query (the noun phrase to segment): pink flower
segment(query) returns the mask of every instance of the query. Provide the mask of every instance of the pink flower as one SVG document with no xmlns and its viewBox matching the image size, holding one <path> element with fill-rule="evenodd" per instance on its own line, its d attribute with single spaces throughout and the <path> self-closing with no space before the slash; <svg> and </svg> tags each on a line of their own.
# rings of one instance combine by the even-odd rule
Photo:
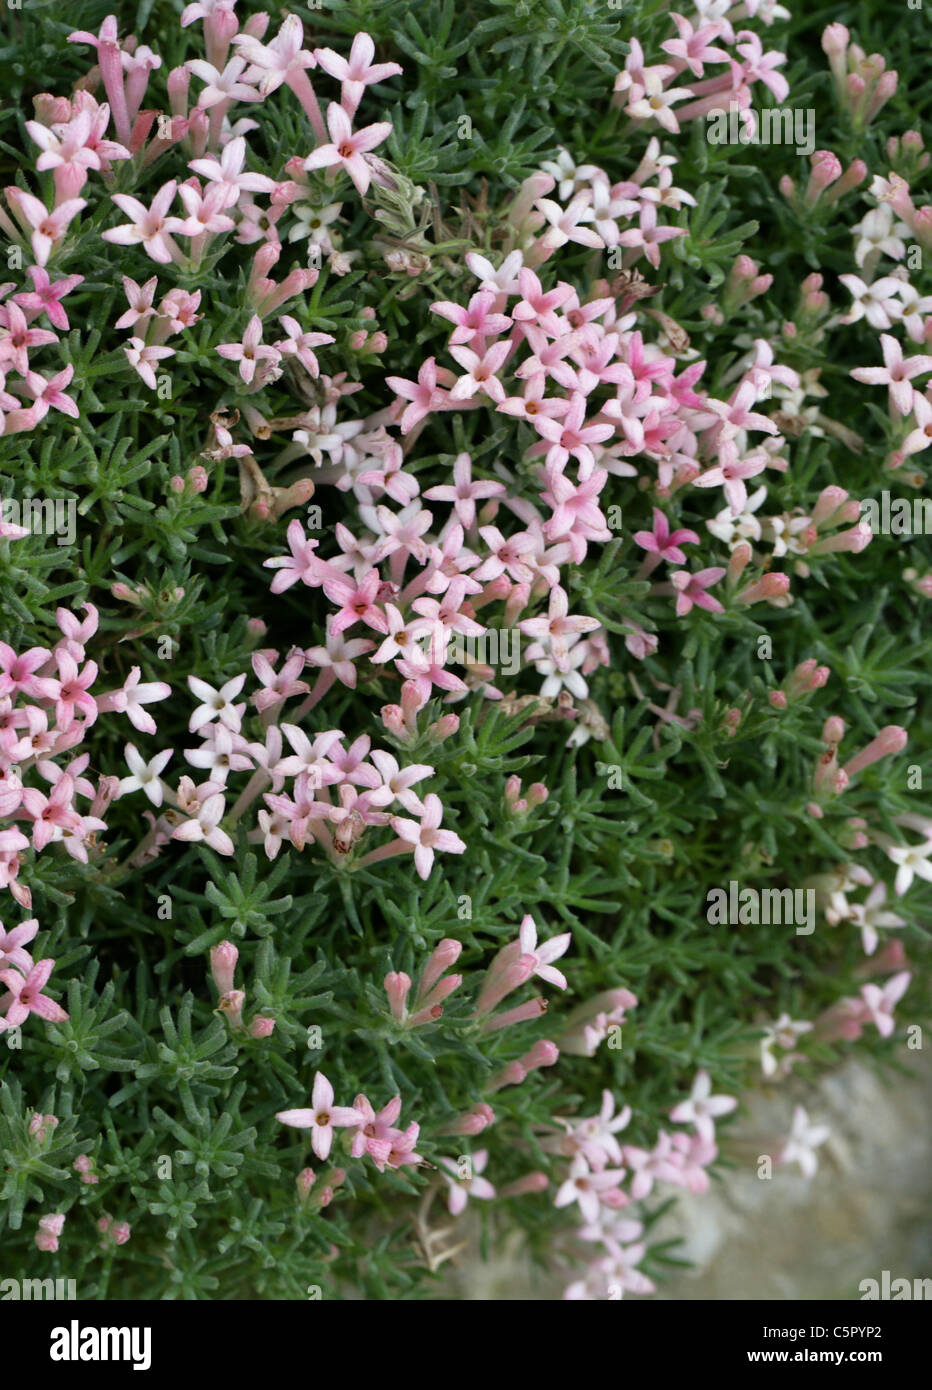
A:
<svg viewBox="0 0 932 1390">
<path fill-rule="evenodd" d="M 529 958 L 531 962 L 529 977 L 536 976 L 561 989 L 567 989 L 567 982 L 563 974 L 551 963 L 565 954 L 572 940 L 571 933 L 563 933 L 537 946 L 537 926 L 530 914 L 525 914 L 520 926 L 518 940 L 503 948 L 491 970 L 497 979 L 499 970 L 521 958 Z"/>
<path fill-rule="evenodd" d="M 165 682 L 140 683 L 141 668 L 134 666 L 120 691 L 114 692 L 103 698 L 107 703 L 100 702 L 98 707 L 103 713 L 105 708 L 111 708 L 126 715 L 134 727 L 142 733 L 153 734 L 157 732 L 156 722 L 142 707 L 146 705 L 166 699 L 171 693 L 171 687 Z"/>
<path fill-rule="evenodd" d="M 98 63 L 109 103 L 112 110 L 118 139 L 126 145 L 131 141 L 131 126 L 124 83 L 123 62 L 124 55 L 118 36 L 118 23 L 115 15 L 109 15 L 103 20 L 98 36 L 86 31 L 74 31 L 66 37 L 68 42 L 86 44 L 96 49 Z"/>
<path fill-rule="evenodd" d="M 178 193 L 188 215 L 176 227 L 176 234 L 190 238 L 209 237 L 233 230 L 236 224 L 224 211 L 231 204 L 226 185 L 215 183 L 202 192 L 199 181 L 193 179 L 179 185 Z"/>
<path fill-rule="evenodd" d="M 72 418 L 78 418 L 80 413 L 76 404 L 62 389 L 70 384 L 74 370 L 73 365 L 69 363 L 62 371 L 50 378 L 46 378 L 37 373 L 29 371 L 25 374 L 25 381 L 21 388 L 23 394 L 34 401 L 33 409 L 39 420 L 43 419 L 50 408 L 56 409 Z"/>
<path fill-rule="evenodd" d="M 386 383 L 400 396 L 411 403 L 404 411 L 401 418 L 401 431 L 403 435 L 408 433 L 418 422 L 426 417 L 432 410 L 436 409 L 444 398 L 437 386 L 437 371 L 434 357 L 428 357 L 418 370 L 417 383 L 393 376 L 386 378 Z"/>
<path fill-rule="evenodd" d="M 74 217 L 87 205 L 85 200 L 80 198 L 67 199 L 50 212 L 39 199 L 14 186 L 5 190 L 8 201 L 16 206 L 31 229 L 31 246 L 39 267 L 44 267 L 53 251 L 58 247 Z"/>
<path fill-rule="evenodd" d="M 228 360 L 239 362 L 239 373 L 244 383 L 248 385 L 252 383 L 258 363 L 264 360 L 278 361 L 282 355 L 278 349 L 270 345 L 262 345 L 262 319 L 255 313 L 250 320 L 241 343 L 219 344 L 216 349 L 217 353 Z"/>
<path fill-rule="evenodd" d="M 57 335 L 48 330 L 29 328 L 25 317 L 21 309 L 17 304 L 10 302 L 0 310 L 0 320 L 7 331 L 0 341 L 0 365 L 9 362 L 20 375 L 25 376 L 29 370 L 28 352 L 31 348 L 45 345 L 59 341 Z"/>
<path fill-rule="evenodd" d="M 320 146 L 307 157 L 303 166 L 306 171 L 340 165 L 346 172 L 359 192 L 365 195 L 371 181 L 371 170 L 365 159 L 365 154 L 383 142 L 391 132 L 392 126 L 390 122 L 375 123 L 354 133 L 350 117 L 341 105 L 329 103 L 327 121 L 331 141 Z"/>
<path fill-rule="evenodd" d="M 206 84 L 199 96 L 197 106 L 202 109 L 208 109 L 222 102 L 236 101 L 258 101 L 262 98 L 255 88 L 240 79 L 247 64 L 246 59 L 234 56 L 225 66 L 222 72 L 207 61 L 195 59 L 186 61 L 185 67 Z"/>
<path fill-rule="evenodd" d="M 424 815 L 424 806 L 419 797 L 410 788 L 434 773 L 434 769 L 431 765 L 413 764 L 401 768 L 394 756 L 386 751 L 373 750 L 371 757 L 381 779 L 381 784 L 373 790 L 369 800 L 373 806 L 386 806 L 395 800 L 412 815 Z"/>
<path fill-rule="evenodd" d="M 255 37 L 247 32 L 235 34 L 232 41 L 239 46 L 240 51 L 260 74 L 259 90 L 263 96 L 271 95 L 284 81 L 290 83 L 298 77 L 303 76 L 306 69 L 316 67 L 316 60 L 313 53 L 303 49 L 303 25 L 296 15 L 287 15 L 280 28 L 279 32 L 268 45 L 264 45 Z M 249 79 L 254 81 L 254 74 L 249 72 Z"/>
<path fill-rule="evenodd" d="M 932 356 L 916 355 L 904 360 L 899 342 L 889 334 L 881 333 L 880 340 L 885 364 L 883 368 L 860 368 L 852 370 L 851 376 L 860 382 L 875 385 L 888 385 L 891 401 L 900 415 L 907 416 L 911 411 L 915 392 L 911 384 L 912 377 L 932 372 Z"/>
<path fill-rule="evenodd" d="M 56 328 L 66 331 L 70 328 L 69 321 L 60 301 L 83 281 L 85 277 L 78 275 L 71 275 L 52 282 L 42 266 L 35 265 L 27 268 L 27 273 L 32 280 L 35 287 L 33 291 L 23 291 L 13 296 L 17 303 L 30 314 L 37 315 L 44 311 L 51 324 Z"/>
<path fill-rule="evenodd" d="M 888 979 L 882 989 L 875 984 L 867 984 L 862 987 L 861 994 L 866 1009 L 867 1019 L 875 1024 L 882 1037 L 890 1037 L 894 1030 L 893 1012 L 895 1005 L 906 991 L 911 979 L 911 972 L 903 971 Z"/>
<path fill-rule="evenodd" d="M 46 648 L 34 647 L 19 655 L 4 642 L 0 642 L 0 698 L 18 691 L 32 700 L 57 698 L 59 683 L 51 677 L 41 677 L 34 674 L 49 661 L 50 653 Z"/>
<path fill-rule="evenodd" d="M 274 345 L 284 355 L 294 355 L 314 378 L 319 377 L 319 364 L 313 348 L 321 345 L 334 343 L 335 339 L 332 335 L 324 333 L 304 332 L 294 317 L 282 316 L 279 321 L 285 329 L 288 336 Z"/>
<path fill-rule="evenodd" d="M 538 198 L 536 205 L 549 225 L 541 240 L 541 245 L 549 253 L 570 242 L 576 243 L 594 249 L 603 249 L 604 243 L 601 237 L 588 226 L 583 225 L 591 215 L 591 196 L 587 189 L 574 196 L 566 209 L 548 198 Z"/>
<path fill-rule="evenodd" d="M 466 372 L 455 381 L 450 393 L 450 400 L 470 400 L 478 393 L 484 394 L 498 405 L 505 400 L 505 390 L 495 373 L 500 370 L 511 351 L 511 344 L 506 340 L 493 344 L 481 355 L 462 345 L 449 347 L 450 353 Z"/>
<path fill-rule="evenodd" d="M 245 171 L 247 148 L 244 137 L 237 136 L 224 145 L 219 159 L 213 154 L 191 161 L 189 166 L 195 173 L 226 190 L 226 195 L 230 203 L 236 202 L 243 191 L 271 193 L 276 189 L 276 181 L 266 175 Z"/>
<path fill-rule="evenodd" d="M 95 662 L 87 661 L 80 673 L 77 663 L 69 652 L 59 647 L 56 651 L 56 658 L 60 683 L 56 701 L 56 719 L 62 729 L 68 729 L 74 720 L 76 710 L 81 710 L 88 726 L 97 720 L 98 708 L 95 698 L 89 694 L 89 688 L 97 678 L 98 670 Z"/>
<path fill-rule="evenodd" d="M 625 1169 L 604 1169 L 599 1172 L 592 1171 L 583 1154 L 579 1153 L 572 1160 L 567 1178 L 558 1190 L 553 1204 L 559 1208 L 578 1203 L 582 1216 L 587 1223 L 595 1223 L 598 1219 L 602 1203 L 601 1194 L 617 1188 L 625 1176 Z"/>
<path fill-rule="evenodd" d="M 469 453 L 462 453 L 456 456 L 453 467 L 454 484 L 433 487 L 423 494 L 425 499 L 452 502 L 456 516 L 466 530 L 474 524 L 476 514 L 475 501 L 505 493 L 505 485 L 496 481 L 472 481 L 471 460 Z"/>
<path fill-rule="evenodd" d="M 280 672 L 276 673 L 268 659 L 260 652 L 253 653 L 252 658 L 253 669 L 263 688 L 251 697 L 258 711 L 263 711 L 295 695 L 308 693 L 308 683 L 298 679 L 306 663 L 305 653 L 296 647 L 288 656 L 282 665 Z"/>
<path fill-rule="evenodd" d="M 4 967 L 14 967 L 25 975 L 34 968 L 34 963 L 30 953 L 25 950 L 25 945 L 34 939 L 38 931 L 38 920 L 33 918 L 22 923 L 8 933 L 0 922 L 0 964 Z"/>
<path fill-rule="evenodd" d="M 316 1072 L 314 1081 L 310 1108 L 289 1110 L 276 1113 L 275 1118 L 284 1124 L 292 1127 L 312 1130 L 312 1149 L 319 1159 L 326 1160 L 331 1152 L 334 1127 L 354 1127 L 362 1124 L 364 1118 L 361 1111 L 348 1107 L 333 1106 L 334 1093 L 332 1085 L 321 1072 Z"/>
<path fill-rule="evenodd" d="M 358 1125 L 354 1133 L 351 1146 L 352 1157 L 360 1157 L 367 1153 L 379 1171 L 383 1171 L 396 1140 L 401 1136 L 395 1125 L 402 1108 L 401 1096 L 395 1096 L 380 1112 L 375 1112 L 365 1095 L 360 1094 L 355 1098 L 353 1108 L 359 1115 Z"/>
<path fill-rule="evenodd" d="M 471 343 L 475 337 L 496 336 L 511 327 L 511 320 L 504 314 L 492 312 L 496 297 L 492 292 L 483 290 L 470 297 L 468 309 L 449 301 L 438 301 L 430 305 L 431 311 L 450 320 L 455 326 L 450 338 L 451 345 Z"/>
<path fill-rule="evenodd" d="M 711 1142 L 714 1138 L 714 1119 L 720 1116 L 731 1112 L 736 1108 L 738 1103 L 735 1097 L 711 1094 L 711 1081 L 708 1073 L 701 1068 L 697 1073 L 689 1099 L 680 1103 L 670 1111 L 671 1118 L 677 1123 L 693 1123 L 700 1137 Z"/>
<path fill-rule="evenodd" d="M 373 64 L 375 45 L 370 35 L 364 32 L 355 34 L 348 61 L 330 48 L 316 49 L 314 55 L 319 66 L 342 83 L 342 104 L 348 115 L 352 116 L 358 107 L 366 87 L 383 81 L 392 76 L 401 74 L 403 70 L 397 63 Z"/>
<path fill-rule="evenodd" d="M 170 233 L 181 228 L 182 222 L 176 217 L 168 217 L 167 213 L 177 191 L 177 182 L 172 180 L 163 185 L 148 208 L 136 198 L 123 194 L 113 195 L 112 201 L 132 220 L 102 233 L 103 239 L 113 244 L 126 245 L 142 245 L 151 259 L 159 263 L 182 262 L 181 251 L 172 240 Z"/>
<path fill-rule="evenodd" d="M 653 508 L 653 531 L 640 531 L 635 533 L 633 538 L 637 544 L 650 553 L 655 554 L 669 563 L 679 565 L 685 564 L 687 558 L 679 545 L 687 543 L 695 544 L 699 542 L 698 534 L 689 529 L 678 529 L 671 533 L 668 520 L 660 509 Z"/>
<path fill-rule="evenodd" d="M 465 1160 L 469 1168 L 464 1176 L 459 1175 L 459 1163 L 451 1160 L 440 1160 L 440 1166 L 445 1180 L 449 1186 L 448 1207 L 451 1215 L 457 1216 L 464 1210 L 470 1197 L 486 1200 L 496 1197 L 495 1189 L 489 1181 L 481 1176 L 487 1166 L 488 1150 L 481 1150 Z"/>
<path fill-rule="evenodd" d="M 153 303 L 158 281 L 157 276 L 153 276 L 141 286 L 124 274 L 122 281 L 127 300 L 130 307 L 114 324 L 115 329 L 134 328 L 140 322 L 144 324 L 156 314 Z"/>
<path fill-rule="evenodd" d="M 639 219 L 639 228 L 626 230 L 619 235 L 619 246 L 641 249 L 654 269 L 659 268 L 661 256 L 660 247 L 664 242 L 685 234 L 685 229 L 666 226 L 658 227 L 656 207 L 653 202 L 645 201 L 641 204 Z"/>
<path fill-rule="evenodd" d="M 159 361 L 175 355 L 175 349 L 166 346 L 146 345 L 142 339 L 133 336 L 124 348 L 127 359 L 147 386 L 151 389 L 156 389 L 158 384 L 154 366 Z"/>
<path fill-rule="evenodd" d="M 597 619 L 580 615 L 568 615 L 568 598 L 564 589 L 556 584 L 551 590 L 547 616 L 524 620 L 518 624 L 520 631 L 546 645 L 559 670 L 567 669 L 569 648 L 567 636 L 593 631 L 601 625 Z"/>
<path fill-rule="evenodd" d="M 340 605 L 339 611 L 330 619 L 330 630 L 335 636 L 360 621 L 365 622 L 369 627 L 383 634 L 388 632 L 388 622 L 385 614 L 375 601 L 380 591 L 382 583 L 378 570 L 372 568 L 360 583 L 354 583 L 350 578 L 329 579 L 324 582 L 324 590 L 328 598 Z"/>
<path fill-rule="evenodd" d="M 684 616 L 696 604 L 710 612 L 719 613 L 724 611 L 721 603 L 706 592 L 708 588 L 720 581 L 727 571 L 722 567 L 711 567 L 692 573 L 678 569 L 671 577 L 671 583 L 677 592 L 676 611 L 677 616 Z"/>
<path fill-rule="evenodd" d="M 418 874 L 424 881 L 429 877 L 433 864 L 435 850 L 459 854 L 465 851 L 466 845 L 455 833 L 439 829 L 443 814 L 443 807 L 439 797 L 431 792 L 424 799 L 424 811 L 420 822 L 398 817 L 392 818 L 392 827 L 401 840 L 414 849 L 415 866 Z"/>
<path fill-rule="evenodd" d="M 0 1009 L 6 1009 L 5 1017 L 0 1017 L 0 1030 L 21 1025 L 31 1012 L 49 1022 L 65 1022 L 69 1016 L 58 1004 L 42 992 L 56 963 L 53 959 L 42 959 L 24 977 L 14 969 L 0 970 L 0 979 L 9 991 L 0 1000 Z"/>
</svg>

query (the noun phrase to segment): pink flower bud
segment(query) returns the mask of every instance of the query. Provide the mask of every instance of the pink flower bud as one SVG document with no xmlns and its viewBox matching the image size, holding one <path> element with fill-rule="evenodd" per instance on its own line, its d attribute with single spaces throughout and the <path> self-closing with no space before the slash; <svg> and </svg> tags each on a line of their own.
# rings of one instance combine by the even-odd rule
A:
<svg viewBox="0 0 932 1390">
<path fill-rule="evenodd" d="M 515 583 L 512 588 L 506 601 L 503 619 L 503 628 L 511 628 L 516 625 L 529 600 L 531 587 L 529 583 Z"/>
<path fill-rule="evenodd" d="M 246 997 L 244 990 L 233 990 L 222 994 L 218 1002 L 218 1008 L 228 1019 L 232 1028 L 239 1029 L 243 1026 L 242 1011 Z"/>
<path fill-rule="evenodd" d="M 35 1113 L 30 1118 L 28 1129 L 30 1136 L 36 1138 L 40 1145 L 44 1144 L 59 1123 L 58 1118 L 52 1114 L 46 1115 Z"/>
<path fill-rule="evenodd" d="M 821 45 L 824 52 L 830 57 L 846 53 L 850 40 L 849 30 L 842 23 L 832 23 L 827 26 L 821 37 Z"/>
<path fill-rule="evenodd" d="M 263 1016 L 255 1016 L 251 1021 L 249 1028 L 250 1035 L 253 1039 L 260 1040 L 267 1038 L 273 1034 L 275 1027 L 275 1019 Z"/>
<path fill-rule="evenodd" d="M 424 969 L 416 1001 L 421 1003 L 430 993 L 440 976 L 458 960 L 462 950 L 462 944 L 451 938 L 444 938 L 436 946 L 428 959 Z"/>
<path fill-rule="evenodd" d="M 427 737 L 434 743 L 441 743 L 458 732 L 460 724 L 460 717 L 454 713 L 448 713 L 440 718 L 427 728 Z"/>
<path fill-rule="evenodd" d="M 35 1243 L 41 1251 L 53 1253 L 58 1250 L 58 1239 L 61 1234 L 66 1219 L 63 1213 L 46 1214 L 39 1218 L 38 1224 L 39 1228 L 35 1236 Z"/>
<path fill-rule="evenodd" d="M 232 942 L 224 940 L 210 950 L 210 961 L 212 977 L 219 994 L 223 995 L 228 993 L 234 989 L 234 974 L 239 954 L 238 949 Z"/>
<path fill-rule="evenodd" d="M 406 999 L 411 986 L 411 978 L 403 972 L 391 972 L 384 977 L 383 985 L 387 994 L 392 1015 L 397 1022 L 404 1023 L 406 1016 Z"/>
<path fill-rule="evenodd" d="M 474 1137 L 481 1133 L 487 1126 L 488 1122 L 484 1114 L 468 1112 L 437 1131 L 438 1135 L 447 1136 L 455 1136 Z"/>
<path fill-rule="evenodd" d="M 523 1004 L 488 1019 L 483 1023 L 481 1031 L 484 1035 L 523 1022 L 537 1019 L 547 1010 L 548 1004 L 547 1000 L 539 996 L 535 996 Z"/>
<path fill-rule="evenodd" d="M 75 1158 L 73 1165 L 74 1170 L 80 1175 L 82 1182 L 88 1185 L 94 1185 L 98 1183 L 99 1179 L 97 1175 L 92 1172 L 93 1161 L 88 1154 L 82 1154 Z"/>
<path fill-rule="evenodd" d="M 537 966 L 537 958 L 529 953 L 524 953 L 500 969 L 490 968 L 486 975 L 476 1006 L 476 1017 L 490 1013 L 502 999 L 526 982 L 533 974 Z"/>
<path fill-rule="evenodd" d="M 837 746 L 844 736 L 845 730 L 844 720 L 838 716 L 830 716 L 825 722 L 822 733 L 822 741 L 829 746 Z"/>
<path fill-rule="evenodd" d="M 58 123 L 64 124 L 71 120 L 72 114 L 71 101 L 65 97 L 57 97 L 48 93 L 42 93 L 32 98 L 35 118 L 40 124 L 50 127 Z"/>
<path fill-rule="evenodd" d="M 399 738 L 407 738 L 401 706 L 395 705 L 386 705 L 381 708 L 380 716 L 387 731 Z"/>
<path fill-rule="evenodd" d="M 832 553 L 847 552 L 858 554 L 862 552 L 873 538 L 870 526 L 867 522 L 861 522 L 852 528 L 829 537 L 820 538 L 811 548 L 810 553 L 814 556 Z"/>
<path fill-rule="evenodd" d="M 741 254 L 736 259 L 730 273 L 730 278 L 735 281 L 752 281 L 759 273 L 759 267 L 747 254 Z"/>
<path fill-rule="evenodd" d="M 869 172 L 868 167 L 864 161 L 856 158 L 833 186 L 827 200 L 833 203 L 850 191 L 859 186 L 864 180 Z"/>
<path fill-rule="evenodd" d="M 528 1072 L 534 1069 L 555 1065 L 559 1058 L 559 1049 L 554 1042 L 546 1040 L 539 1040 L 520 1060 L 520 1065 Z"/>
<path fill-rule="evenodd" d="M 516 1197 L 533 1193 L 539 1193 L 545 1191 L 549 1185 L 549 1180 L 546 1174 L 540 1171 L 535 1171 L 502 1187 L 498 1191 L 498 1197 Z"/>
<path fill-rule="evenodd" d="M 727 569 L 726 585 L 730 588 L 735 586 L 744 570 L 750 562 L 752 557 L 752 548 L 745 540 L 737 544 L 732 552 Z"/>
<path fill-rule="evenodd" d="M 524 1080 L 527 1074 L 525 1070 L 518 1061 L 512 1061 L 505 1066 L 492 1080 L 486 1088 L 488 1092 L 492 1093 L 507 1086 L 521 1084 Z"/>
<path fill-rule="evenodd" d="M 539 805 L 544 803 L 549 797 L 549 792 L 546 786 L 542 782 L 538 782 L 531 785 L 528 790 L 527 797 L 528 806 L 532 809 Z"/>
<path fill-rule="evenodd" d="M 871 121 L 891 97 L 895 94 L 898 84 L 898 75 L 895 69 L 882 73 L 877 82 L 866 109 L 865 116 L 866 121 Z"/>
<path fill-rule="evenodd" d="M 783 572 L 771 572 L 762 576 L 759 580 L 748 585 L 736 595 L 736 601 L 746 606 L 761 601 L 767 601 L 784 595 L 790 590 L 790 576 Z"/>
<path fill-rule="evenodd" d="M 809 203 L 815 203 L 818 199 L 820 193 L 842 176 L 842 165 L 837 156 L 830 151 L 823 150 L 814 152 L 811 158 L 812 169 L 807 187 L 806 198 Z"/>
<path fill-rule="evenodd" d="M 768 696 L 769 702 L 773 708 L 780 710 L 785 709 L 788 703 L 786 694 L 781 690 L 770 691 Z"/>
<path fill-rule="evenodd" d="M 406 725 L 411 729 L 416 719 L 416 714 L 427 702 L 428 697 L 423 692 L 420 686 L 414 681 L 407 680 L 402 684 L 401 706 Z"/>
<path fill-rule="evenodd" d="M 296 1179 L 296 1184 L 300 1201 L 305 1201 L 317 1179 L 316 1173 L 309 1166 L 300 1172 Z"/>
<path fill-rule="evenodd" d="M 846 763 L 843 770 L 849 779 L 881 758 L 900 752 L 906 745 L 908 738 L 906 730 L 899 726 L 890 725 L 883 728 L 875 739 Z"/>
</svg>

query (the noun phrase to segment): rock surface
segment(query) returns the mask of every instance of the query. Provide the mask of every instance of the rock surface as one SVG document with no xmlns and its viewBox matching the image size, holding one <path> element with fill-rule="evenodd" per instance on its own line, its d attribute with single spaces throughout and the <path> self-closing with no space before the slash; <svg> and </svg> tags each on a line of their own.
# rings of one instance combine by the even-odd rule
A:
<svg viewBox="0 0 932 1390">
<path fill-rule="evenodd" d="M 859 1282 L 889 1270 L 891 1278 L 932 1279 L 932 1062 L 927 1051 L 912 1055 L 912 1076 L 882 1075 L 854 1060 L 813 1087 L 775 1085 L 745 1100 L 740 1121 L 729 1127 L 728 1148 L 738 1165 L 702 1197 L 683 1196 L 654 1232 L 666 1240 L 678 1236 L 684 1241 L 677 1254 L 691 1261 L 694 1268 L 676 1273 L 654 1296 L 666 1300 L 860 1300 Z M 485 1265 L 475 1255 L 450 1274 L 448 1297 L 469 1300 L 547 1300 L 561 1297 L 562 1281 L 557 1274 L 531 1270 L 517 1237 Z M 819 1170 L 810 1182 L 794 1168 L 776 1167 L 770 1180 L 757 1177 L 757 1156 L 772 1151 L 789 1130 L 793 1105 L 804 1104 L 812 1121 L 829 1123 L 833 1135 L 820 1150 Z"/>
</svg>

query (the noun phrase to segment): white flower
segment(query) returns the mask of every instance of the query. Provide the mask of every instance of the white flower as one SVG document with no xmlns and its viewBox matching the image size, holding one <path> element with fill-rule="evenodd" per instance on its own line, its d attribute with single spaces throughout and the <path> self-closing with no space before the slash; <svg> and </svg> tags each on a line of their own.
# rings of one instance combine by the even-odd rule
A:
<svg viewBox="0 0 932 1390">
<path fill-rule="evenodd" d="M 802 1106 L 797 1106 L 794 1111 L 791 1133 L 778 1156 L 777 1162 L 797 1162 L 804 1176 L 810 1179 L 818 1169 L 818 1160 L 814 1151 L 829 1138 L 831 1131 L 827 1125 L 810 1123 L 807 1113 Z"/>
<path fill-rule="evenodd" d="M 915 846 L 902 846 L 892 845 L 887 848 L 888 857 L 898 866 L 894 887 L 898 896 L 902 896 L 909 888 L 917 875 L 926 881 L 932 882 L 932 866 L 928 861 L 932 851 L 932 838 L 923 844 Z"/>
<path fill-rule="evenodd" d="M 118 795 L 122 796 L 134 791 L 143 790 L 153 805 L 158 806 L 162 804 L 164 788 L 160 775 L 172 755 L 172 749 L 164 750 L 147 763 L 133 744 L 129 743 L 125 746 L 125 758 L 132 775 L 120 781 Z"/>
</svg>

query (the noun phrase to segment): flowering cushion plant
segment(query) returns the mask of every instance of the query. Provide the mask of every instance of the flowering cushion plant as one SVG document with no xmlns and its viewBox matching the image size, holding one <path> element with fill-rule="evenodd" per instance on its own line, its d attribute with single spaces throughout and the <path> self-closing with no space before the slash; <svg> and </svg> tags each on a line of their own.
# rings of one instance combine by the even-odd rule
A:
<svg viewBox="0 0 932 1390">
<path fill-rule="evenodd" d="M 15 162 L 0 203 L 10 280 L 0 287 L 3 639 L 0 649 L 0 1126 L 3 1268 L 76 1276 L 82 1297 L 182 1298 L 431 1297 L 463 1241 L 448 1217 L 479 1209 L 493 1245 L 516 1227 L 574 1300 L 651 1293 L 670 1256 L 651 1231 L 670 1193 L 707 1191 L 743 1089 L 830 1067 L 857 1041 L 882 1062 L 921 1043 L 932 826 L 921 799 L 929 730 L 923 608 L 932 593 L 927 539 L 881 521 L 923 495 L 922 454 L 932 441 L 932 210 L 918 117 L 868 35 L 769 3 L 716 0 L 666 15 L 565 0 L 521 4 L 365 3 L 269 15 L 226 0 L 146 6 L 138 35 L 94 4 L 14 15 L 10 63 L 20 105 L 3 116 L 3 150 Z M 791 1127 L 766 1139 L 771 1160 L 815 1174 L 828 1129 L 798 1104 Z M 819 149 L 759 142 L 774 111 L 815 117 Z"/>
</svg>

